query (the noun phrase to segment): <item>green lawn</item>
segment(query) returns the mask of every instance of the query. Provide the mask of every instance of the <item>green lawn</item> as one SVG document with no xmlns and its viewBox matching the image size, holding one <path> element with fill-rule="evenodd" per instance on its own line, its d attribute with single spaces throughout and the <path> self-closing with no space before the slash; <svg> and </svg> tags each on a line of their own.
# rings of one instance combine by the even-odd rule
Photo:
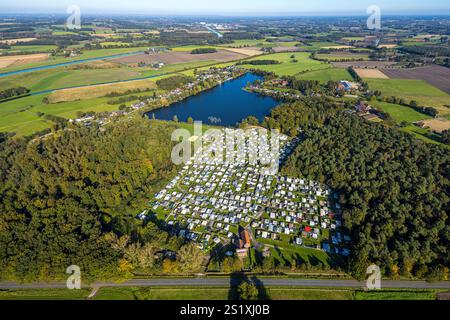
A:
<svg viewBox="0 0 450 320">
<path fill-rule="evenodd" d="M 228 298 L 229 288 L 101 288 L 96 295 L 95 300 L 227 300 Z"/>
<path fill-rule="evenodd" d="M 83 300 L 89 295 L 90 291 L 88 290 L 79 290 L 57 289 L 25 289 L 23 290 L 0 290 L 0 300 Z"/>
<path fill-rule="evenodd" d="M 97 112 L 118 110 L 119 105 L 111 105 L 106 102 L 112 99 L 107 97 L 92 99 L 58 103 L 52 104 L 43 104 L 41 100 L 49 94 L 42 95 L 31 96 L 15 100 L 9 101 L 1 104 L 0 111 L 0 132 L 15 132 L 19 135 L 28 135 L 51 127 L 52 122 L 44 119 L 37 115 L 38 112 L 63 117 L 68 119 L 75 118 L 78 111 L 87 112 L 92 111 Z M 129 104 L 134 103 L 131 101 L 126 103 Z"/>
<path fill-rule="evenodd" d="M 325 267 L 330 267 L 329 261 L 331 260 L 328 254 L 322 251 L 298 246 L 294 245 L 281 241 L 277 241 L 266 239 L 260 239 L 259 237 L 258 242 L 272 246 L 276 246 L 280 249 L 273 249 L 271 250 L 273 258 L 279 261 L 283 260 L 290 263 L 293 260 L 300 260 L 305 262 L 309 262 L 313 266 L 317 265 L 320 261 Z"/>
<path fill-rule="evenodd" d="M 445 116 L 450 114 L 450 108 L 445 106 L 450 104 L 450 95 L 432 86 L 426 82 L 421 80 L 397 79 L 366 79 L 370 89 L 373 90 L 377 90 L 381 91 L 383 96 L 394 96 L 405 99 L 408 103 L 411 100 L 416 100 L 420 105 L 433 107 L 437 109 L 440 115 Z"/>
<path fill-rule="evenodd" d="M 317 80 L 323 83 L 325 83 L 329 81 L 333 81 L 346 80 L 353 81 L 352 77 L 346 69 L 331 68 L 327 69 L 326 69 L 308 72 L 297 75 L 297 78 L 303 80 Z"/>
<path fill-rule="evenodd" d="M 227 44 L 221 45 L 219 46 L 226 47 L 232 47 L 236 48 L 243 47 L 267 47 L 271 46 L 271 43 L 267 42 L 266 39 L 242 39 L 240 40 L 234 40 L 232 44 Z"/>
<path fill-rule="evenodd" d="M 391 290 L 371 291 L 367 292 L 359 290 L 347 289 L 315 289 L 313 288 L 309 289 L 282 287 L 271 287 L 264 288 L 268 298 L 272 300 L 436 300 L 436 292 L 432 290 L 419 290 L 415 291 L 405 290 Z M 226 287 L 212 288 L 193 288 L 155 287 L 149 288 L 127 287 L 107 287 L 99 289 L 94 300 L 114 300 L 118 301 L 131 300 L 227 300 L 230 294 L 235 295 L 236 289 L 230 289 Z M 80 290 L 54 289 L 24 289 L 22 290 L 0 290 L 0 300 L 84 300 L 90 295 L 90 290 L 86 289 Z"/>
<path fill-rule="evenodd" d="M 72 35 L 76 35 L 79 33 L 68 31 L 53 31 L 52 34 L 54 36 L 61 36 Z"/>
<path fill-rule="evenodd" d="M 297 52 L 293 53 L 282 53 L 272 54 L 260 56 L 256 58 L 250 59 L 247 61 L 262 60 L 276 60 L 282 63 L 279 64 L 271 65 L 243 65 L 243 67 L 251 69 L 257 69 L 270 72 L 273 72 L 281 76 L 287 75 L 288 76 L 292 76 L 303 72 L 324 69 L 330 68 L 330 65 L 327 63 L 314 60 L 309 57 L 310 55 L 309 53 L 301 52 Z M 298 62 L 293 62 L 292 55 L 295 55 L 295 59 Z"/>
</svg>

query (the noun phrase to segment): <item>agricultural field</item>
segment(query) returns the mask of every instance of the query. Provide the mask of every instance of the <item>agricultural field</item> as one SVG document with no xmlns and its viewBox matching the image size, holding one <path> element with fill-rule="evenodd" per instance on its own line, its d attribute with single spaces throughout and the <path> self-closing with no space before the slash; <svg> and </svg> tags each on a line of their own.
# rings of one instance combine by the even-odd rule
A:
<svg viewBox="0 0 450 320">
<path fill-rule="evenodd" d="M 436 292 L 424 290 L 420 291 L 411 291 L 401 290 L 397 291 L 391 290 L 383 290 L 381 291 L 369 291 L 371 292 L 357 291 L 355 294 L 355 299 L 358 300 L 436 300 Z"/>
<path fill-rule="evenodd" d="M 299 48 L 305 50 L 309 51 L 313 51 L 323 49 L 343 49 L 354 48 L 350 46 L 344 46 L 340 44 L 332 42 L 331 42 L 312 41 L 304 45 L 299 46 Z"/>
<path fill-rule="evenodd" d="M 58 116 L 69 119 L 76 118 L 78 112 L 88 112 L 92 111 L 96 112 L 111 111 L 119 110 L 119 104 L 107 104 L 112 98 L 105 97 L 91 98 L 87 97 L 104 95 L 112 90 L 117 91 L 122 91 L 130 89 L 136 89 L 136 85 L 131 82 L 124 82 L 116 85 L 120 87 L 102 86 L 94 91 L 92 86 L 68 90 L 68 91 L 63 90 L 52 94 L 43 94 L 25 97 L 17 100 L 8 101 L 1 104 L 0 113 L 0 132 L 15 132 L 20 136 L 28 135 L 51 127 L 54 123 L 43 118 L 39 113 Z M 137 81 L 142 86 L 142 90 L 154 86 L 153 82 L 160 78 L 155 78 L 151 80 L 141 80 Z M 43 103 L 44 97 L 54 101 L 67 100 L 76 100 L 47 104 Z M 145 91 L 137 95 L 151 95 L 154 91 Z M 79 90 L 83 92 L 83 100 L 79 100 Z M 129 105 L 136 101 L 128 101 Z"/>
<path fill-rule="evenodd" d="M 245 55 L 250 57 L 263 54 L 263 53 L 260 48 L 250 47 L 246 48 L 227 48 L 227 51 L 229 51 Z"/>
<path fill-rule="evenodd" d="M 0 300 L 83 300 L 90 294 L 90 290 L 85 289 L 79 290 L 57 289 L 24 289 L 22 290 L 0 290 Z"/>
<path fill-rule="evenodd" d="M 121 48 L 109 49 L 87 50 L 83 51 L 82 54 L 75 57 L 68 58 L 60 56 L 53 57 L 49 57 L 48 60 L 44 61 L 29 63 L 23 65 L 17 66 L 11 66 L 1 69 L 2 73 L 38 67 L 68 62 L 77 61 L 88 59 L 104 57 L 120 54 L 138 52 L 142 52 L 148 49 L 148 47 L 136 47 L 134 48 Z"/>
<path fill-rule="evenodd" d="M 40 52 L 49 52 L 57 48 L 57 46 L 53 45 L 14 45 L 9 49 L 0 49 L 0 55 L 6 53 L 11 54 L 18 53 L 22 53 L 27 52 L 25 53 Z"/>
<path fill-rule="evenodd" d="M 274 261 L 274 265 L 276 266 L 281 264 L 290 266 L 289 265 L 292 261 L 299 260 L 309 264 L 316 267 L 319 263 L 328 268 L 330 267 L 330 256 L 323 251 L 299 246 L 291 244 L 290 245 L 288 241 L 276 240 L 258 238 L 258 242 L 267 245 L 272 246 L 271 251 L 271 257 Z"/>
<path fill-rule="evenodd" d="M 273 45 L 265 40 L 267 39 L 244 39 L 242 40 L 234 40 L 232 44 L 228 44 L 220 45 L 222 47 L 238 48 L 245 47 L 269 47 Z"/>
<path fill-rule="evenodd" d="M 30 42 L 36 40 L 37 40 L 37 38 L 31 37 L 27 38 L 20 38 L 12 39 L 0 40 L 1 45 L 2 44 L 13 45 L 19 43 L 23 43 Z"/>
<path fill-rule="evenodd" d="M 262 291 L 266 298 L 272 300 L 383 300 L 436 300 L 436 291 L 432 290 L 391 290 L 372 291 L 366 292 L 361 290 L 324 288 L 320 289 L 310 288 L 280 287 L 265 287 Z M 227 287 L 207 288 L 201 288 L 183 287 L 179 288 L 167 287 L 153 287 L 149 288 L 135 287 L 102 287 L 97 293 L 93 299 L 96 300 L 113 300 L 118 301 L 141 300 L 226 300 L 233 297 L 236 299 L 236 289 Z M 78 290 L 56 289 L 25 289 L 21 290 L 6 290 L 0 291 L 0 300 L 86 300 L 92 290 L 86 289 Z"/>
<path fill-rule="evenodd" d="M 435 87 L 440 89 L 450 95 L 450 69 L 442 66 L 431 65 L 424 67 L 409 69 L 387 69 L 382 71 L 390 78 L 397 79 L 416 79 L 423 80 Z"/>
<path fill-rule="evenodd" d="M 411 123 L 427 119 L 431 119 L 432 117 L 425 114 L 419 112 L 409 107 L 400 105 L 383 102 L 374 102 L 369 103 L 385 112 L 389 113 L 392 118 L 398 123 L 405 122 Z"/>
<path fill-rule="evenodd" d="M 411 100 L 416 100 L 419 105 L 435 107 L 439 112 L 439 116 L 446 116 L 450 114 L 450 108 L 445 105 L 450 105 L 450 95 L 430 85 L 422 80 L 396 79 L 366 79 L 367 82 L 371 90 L 377 90 L 381 91 L 383 96 L 394 96 L 405 99 L 408 103 Z"/>
<path fill-rule="evenodd" d="M 187 45 L 183 46 L 175 47 L 171 48 L 172 53 L 173 52 L 186 52 L 190 53 L 192 51 L 196 49 L 203 49 L 214 48 L 218 50 L 222 49 L 221 48 L 217 46 L 211 45 Z"/>
<path fill-rule="evenodd" d="M 109 41 L 111 42 L 105 41 L 107 42 L 102 42 L 99 44 L 103 47 L 112 46 L 120 46 L 127 47 L 131 45 L 131 43 L 116 41 L 118 42 L 113 42 Z"/>
<path fill-rule="evenodd" d="M 200 54 L 192 54 L 190 53 L 193 49 L 186 51 L 174 51 L 164 52 L 152 54 L 143 54 L 128 56 L 114 59 L 110 60 L 112 61 L 125 64 L 134 65 L 139 63 L 152 64 L 159 63 L 170 64 L 174 64 L 192 62 L 209 61 L 224 62 L 242 59 L 248 56 L 234 52 L 226 50 L 217 50 L 219 51 L 214 53 Z"/>
<path fill-rule="evenodd" d="M 243 65 L 243 67 L 251 69 L 257 69 L 269 72 L 273 72 L 280 76 L 287 75 L 291 76 L 296 75 L 302 72 L 312 71 L 317 70 L 326 69 L 331 66 L 327 63 L 318 61 L 311 59 L 309 53 L 301 52 L 295 53 L 280 53 L 260 56 L 260 57 L 249 60 L 249 61 L 260 60 L 276 60 L 282 63 L 279 64 L 269 65 Z M 294 54 L 295 58 L 291 58 Z"/>
<path fill-rule="evenodd" d="M 19 67 L 23 65 L 25 65 L 36 62 L 47 61 L 49 58 L 49 54 L 45 53 L 44 53 L 39 54 L 19 55 L 16 55 L 0 56 L 0 70 L 9 68 L 14 67 Z"/>
<path fill-rule="evenodd" d="M 64 36 L 73 35 L 77 35 L 77 33 L 76 32 L 66 31 L 58 30 L 60 31 L 53 31 L 52 34 L 54 36 Z"/>
<path fill-rule="evenodd" d="M 333 53 L 321 54 L 322 53 L 316 54 L 317 58 L 322 60 L 333 61 L 347 61 L 364 60 L 368 60 L 370 55 L 362 53 L 341 52 L 331 52 Z"/>
<path fill-rule="evenodd" d="M 146 79 L 144 80 L 127 81 L 113 84 L 101 85 L 87 86 L 83 87 L 60 90 L 53 93 L 48 97 L 49 103 L 57 103 L 62 102 L 75 101 L 80 100 L 80 96 L 84 100 L 95 98 L 103 97 L 108 94 L 113 92 L 118 93 L 123 93 L 130 90 L 135 90 L 137 89 L 145 91 L 156 90 L 157 86 L 154 80 Z"/>
<path fill-rule="evenodd" d="M 332 62 L 333 66 L 340 68 L 346 68 L 351 67 L 364 69 L 367 68 L 377 68 L 382 69 L 392 67 L 395 63 L 396 62 L 375 61 L 347 61 L 343 62 Z"/>
<path fill-rule="evenodd" d="M 424 128 L 428 128 L 433 131 L 440 133 L 444 132 L 442 131 L 450 130 L 450 120 L 443 118 L 438 118 L 436 119 L 431 119 L 423 121 L 423 124 Z"/>
<path fill-rule="evenodd" d="M 342 40 L 349 41 L 364 41 L 365 37 L 346 37 L 342 38 Z"/>
<path fill-rule="evenodd" d="M 385 102 L 374 101 L 370 104 L 384 112 L 388 113 L 397 124 L 404 123 L 408 124 L 401 127 L 400 130 L 411 134 L 417 138 L 426 141 L 430 143 L 439 144 L 439 136 L 425 128 L 421 128 L 414 124 L 416 122 L 423 121 L 426 123 L 430 122 L 430 129 L 434 124 L 434 129 L 442 129 L 444 125 L 449 125 L 450 121 L 441 119 L 437 122 L 432 122 L 439 119 L 434 119 L 430 116 L 419 112 L 409 107 Z"/>
<path fill-rule="evenodd" d="M 297 75 L 297 78 L 303 80 L 317 80 L 321 82 L 321 83 L 325 83 L 329 81 L 337 81 L 344 80 L 353 81 L 352 77 L 349 72 L 345 69 L 334 68 L 326 69 L 308 72 Z"/>
</svg>

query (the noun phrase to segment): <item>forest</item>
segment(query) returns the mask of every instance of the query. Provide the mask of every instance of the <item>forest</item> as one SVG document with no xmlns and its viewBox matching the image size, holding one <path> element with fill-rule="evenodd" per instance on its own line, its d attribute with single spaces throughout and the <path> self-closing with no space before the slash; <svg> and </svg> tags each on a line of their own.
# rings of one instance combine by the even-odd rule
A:
<svg viewBox="0 0 450 320">
<path fill-rule="evenodd" d="M 171 146 L 170 136 L 175 126 L 144 119 L 138 116 L 132 119 L 121 119 L 103 127 L 83 127 L 61 130 L 41 138 L 20 138 L 3 135 L 0 141 L 0 192 L 2 200 L 0 206 L 0 280 L 37 281 L 66 278 L 65 269 L 72 264 L 81 267 L 83 281 L 109 279 L 127 279 L 137 272 L 162 272 L 163 267 L 185 272 L 197 270 L 202 262 L 203 253 L 193 244 L 185 244 L 183 240 L 170 234 L 163 224 L 156 220 L 143 222 L 135 217 L 144 210 L 150 196 L 154 193 L 176 173 L 176 169 L 170 160 Z M 176 257 L 169 255 L 167 250 L 179 252 Z"/>
<path fill-rule="evenodd" d="M 277 128 L 290 136 L 302 135 L 302 141 L 288 160 L 282 170 L 284 174 L 304 177 L 325 183 L 339 193 L 345 226 L 351 234 L 353 242 L 352 255 L 348 264 L 349 271 L 356 277 L 362 279 L 365 275 L 367 266 L 374 263 L 381 267 L 385 276 L 395 278 L 399 277 L 443 279 L 448 275 L 450 242 L 449 199 L 450 152 L 446 148 L 416 140 L 412 136 L 381 124 L 371 123 L 346 113 L 342 106 L 324 98 L 316 98 L 279 106 L 273 110 L 271 116 L 263 122 L 266 128 Z"/>
<path fill-rule="evenodd" d="M 172 145 L 170 136 L 177 123 L 169 124 L 137 117 L 119 118 L 106 125 L 95 124 L 91 127 L 67 127 L 42 137 L 17 137 L 6 134 L 0 135 L 0 280 L 43 281 L 66 278 L 65 269 L 71 265 L 80 265 L 84 280 L 125 280 L 136 274 L 167 274 L 197 272 L 206 264 L 207 257 L 196 245 L 178 237 L 161 221 L 154 217 L 146 222 L 136 218 L 147 206 L 150 198 L 176 174 L 177 169 L 170 160 Z M 352 254 L 346 267 L 357 279 L 365 276 L 367 266 L 373 263 L 381 266 L 385 276 L 414 278 L 443 279 L 448 275 L 450 239 L 449 200 L 450 151 L 443 147 L 416 140 L 408 134 L 381 124 L 367 122 L 346 112 L 347 106 L 328 98 L 308 98 L 284 104 L 273 110 L 262 124 L 269 129 L 277 129 L 291 137 L 301 135 L 301 142 L 282 168 L 282 174 L 303 177 L 326 184 L 338 193 L 345 226 L 353 241 Z M 221 264 L 224 269 L 239 270 L 243 267 L 229 259 Z M 258 124 L 257 119 L 249 117 L 245 123 Z M 271 270 L 270 266 L 261 265 L 262 271 Z"/>
</svg>

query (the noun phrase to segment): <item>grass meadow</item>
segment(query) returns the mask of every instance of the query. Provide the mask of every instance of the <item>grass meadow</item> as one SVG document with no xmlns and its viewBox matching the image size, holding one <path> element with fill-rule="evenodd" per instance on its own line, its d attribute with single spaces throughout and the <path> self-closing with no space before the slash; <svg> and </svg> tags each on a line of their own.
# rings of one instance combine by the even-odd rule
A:
<svg viewBox="0 0 450 320">
<path fill-rule="evenodd" d="M 250 59 L 247 61 L 264 60 L 275 60 L 281 62 L 280 64 L 268 65 L 252 65 L 246 64 L 242 66 L 249 69 L 257 69 L 269 72 L 273 72 L 278 75 L 283 76 L 293 76 L 303 72 L 311 71 L 330 68 L 330 65 L 327 63 L 314 60 L 309 57 L 310 55 L 309 53 L 301 52 L 290 52 L 286 53 L 281 53 L 265 55 Z M 295 59 L 290 57 L 295 56 Z"/>
</svg>

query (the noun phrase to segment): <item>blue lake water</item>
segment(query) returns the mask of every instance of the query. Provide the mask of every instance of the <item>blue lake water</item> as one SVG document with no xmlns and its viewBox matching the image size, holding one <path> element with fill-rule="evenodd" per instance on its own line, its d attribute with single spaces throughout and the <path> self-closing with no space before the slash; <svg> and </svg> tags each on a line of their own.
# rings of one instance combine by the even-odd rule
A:
<svg viewBox="0 0 450 320">
<path fill-rule="evenodd" d="M 215 124 L 225 126 L 233 126 L 249 116 L 254 116 L 262 121 L 279 102 L 270 97 L 265 97 L 254 93 L 250 93 L 243 90 L 248 82 L 252 82 L 258 79 L 262 80 L 262 77 L 249 73 L 239 78 L 224 83 L 212 89 L 191 97 L 167 107 L 148 112 L 147 116 L 152 119 L 153 113 L 156 119 L 163 120 L 173 120 L 175 114 L 179 121 L 186 122 L 190 116 L 196 121 L 201 121 L 206 124 Z M 212 118 L 220 119 L 221 121 L 215 123 Z"/>
</svg>

